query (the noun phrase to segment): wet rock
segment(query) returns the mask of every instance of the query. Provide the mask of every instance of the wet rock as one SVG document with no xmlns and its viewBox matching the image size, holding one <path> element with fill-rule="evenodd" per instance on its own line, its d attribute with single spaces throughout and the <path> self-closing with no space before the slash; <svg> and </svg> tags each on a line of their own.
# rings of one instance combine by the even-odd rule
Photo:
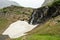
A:
<svg viewBox="0 0 60 40">
<path fill-rule="evenodd" d="M 29 21 L 30 24 L 32 20 L 32 24 L 38 24 L 46 22 L 44 21 L 48 21 L 48 20 L 57 16 L 60 15 L 60 4 L 56 4 L 58 3 L 54 4 L 54 3 L 50 6 L 45 6 L 37 9 L 33 11 L 32 15 Z"/>
</svg>

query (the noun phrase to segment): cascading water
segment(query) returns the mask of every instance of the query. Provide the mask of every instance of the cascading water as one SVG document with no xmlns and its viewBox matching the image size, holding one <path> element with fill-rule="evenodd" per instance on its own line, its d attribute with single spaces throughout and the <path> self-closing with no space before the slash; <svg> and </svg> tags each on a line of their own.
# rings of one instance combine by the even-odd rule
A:
<svg viewBox="0 0 60 40">
<path fill-rule="evenodd" d="M 43 13 L 38 10 L 34 10 L 29 21 L 29 24 L 35 24 L 33 25 L 40 23 L 37 21 L 41 21 L 39 20 L 43 18 Z M 39 11 L 39 12 L 38 13 L 38 11 Z"/>
<path fill-rule="evenodd" d="M 31 23 L 29 24 L 33 24 L 34 16 L 36 13 L 36 11 L 33 11 L 33 13 L 29 22 Z"/>
</svg>

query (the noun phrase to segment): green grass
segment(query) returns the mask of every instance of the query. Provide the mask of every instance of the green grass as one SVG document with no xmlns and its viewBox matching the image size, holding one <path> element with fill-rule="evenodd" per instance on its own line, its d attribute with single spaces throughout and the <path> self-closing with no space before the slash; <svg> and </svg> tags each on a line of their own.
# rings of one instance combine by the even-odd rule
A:
<svg viewBox="0 0 60 40">
<path fill-rule="evenodd" d="M 4 31 L 6 27 L 7 29 L 8 21 L 8 20 L 4 18 L 0 18 L 0 35 L 3 31 L 3 29 Z"/>
<path fill-rule="evenodd" d="M 54 20 L 52 19 L 46 22 L 45 24 L 41 25 L 38 26 L 39 27 L 29 32 L 28 32 L 28 35 L 27 36 L 26 35 L 24 40 L 60 40 L 60 21 L 58 21 L 59 18 L 60 18 L 60 16 L 55 18 Z M 13 40 L 21 40 L 22 38 L 18 38 Z M 55 20 L 56 18 L 57 20 Z M 56 22 L 57 22 L 57 23 Z M 24 37 L 23 38 L 24 38 Z"/>
<path fill-rule="evenodd" d="M 22 38 L 23 37 L 18 37 L 20 38 L 10 39 L 13 40 L 21 40 Z"/>
<path fill-rule="evenodd" d="M 23 40 L 60 40 L 60 36 L 52 35 L 45 35 L 33 34 L 34 35 L 29 35 Z M 16 38 L 18 39 L 13 39 L 16 40 L 22 40 L 22 38 Z"/>
<path fill-rule="evenodd" d="M 37 32 L 29 34 L 31 35 L 28 34 L 25 38 L 24 40 L 60 40 L 60 36 L 59 31 L 60 33 L 59 29 L 60 31 L 60 23 L 57 24 L 53 26 L 55 27 L 51 26 L 47 25 L 47 24 L 43 26 L 46 26 L 46 28 L 45 27 L 40 30 L 41 29 L 37 30 Z M 51 29 L 51 31 L 45 29 L 47 28 L 48 27 L 52 28 Z M 16 40 L 22 40 L 22 38 L 16 38 L 18 39 L 13 39 Z M 51 32 L 51 33 L 50 34 L 50 32 Z M 24 38 L 24 37 L 23 36 L 23 38 Z"/>
<path fill-rule="evenodd" d="M 1 28 L 5 26 L 6 25 L 7 25 L 8 20 L 3 18 L 0 18 L 0 31 L 1 29 Z"/>
<path fill-rule="evenodd" d="M 58 36 L 48 35 L 44 35 L 32 34 L 34 35 L 30 35 L 29 38 L 28 36 L 26 40 L 60 40 L 60 37 Z"/>
</svg>

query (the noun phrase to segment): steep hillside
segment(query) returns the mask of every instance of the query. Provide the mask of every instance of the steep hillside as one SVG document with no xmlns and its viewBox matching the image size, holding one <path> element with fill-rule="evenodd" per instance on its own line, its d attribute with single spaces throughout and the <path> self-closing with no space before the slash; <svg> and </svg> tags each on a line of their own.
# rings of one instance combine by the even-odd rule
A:
<svg viewBox="0 0 60 40">
<path fill-rule="evenodd" d="M 27 32 L 27 35 L 24 36 L 16 39 L 12 39 L 12 40 L 60 40 L 60 1 L 57 2 L 55 2 L 51 5 L 50 6 L 45 6 L 37 9 L 34 9 L 38 11 L 35 11 L 36 13 L 35 15 L 38 14 L 37 16 L 34 16 L 35 19 L 34 21 L 34 23 L 36 23 L 37 24 L 38 23 L 39 24 L 36 28 L 29 32 Z M 28 21 L 30 18 L 31 17 L 31 13 L 33 12 L 33 9 L 30 8 L 23 8 L 23 7 L 11 6 L 6 8 L 0 9 L 0 34 L 13 22 L 17 21 L 17 20 L 22 20 L 22 21 L 25 20 L 25 21 Z M 41 14 L 43 14 L 43 17 L 41 17 Z M 41 13 L 39 14 L 39 13 Z M 37 20 L 39 20 L 37 21 Z M 38 16 L 39 15 L 39 16 Z M 40 17 L 41 17 L 41 18 Z M 40 23 L 40 24 L 39 24 Z"/>
<path fill-rule="evenodd" d="M 28 21 L 32 12 L 33 12 L 33 9 L 29 8 L 26 8 L 14 6 L 12 4 L 12 6 L 1 9 L 0 10 L 0 34 L 13 22 L 14 22 L 18 20 L 23 20 Z"/>
<path fill-rule="evenodd" d="M 59 34 L 60 35 L 60 31 L 59 31 L 60 30 L 60 4 L 59 4 L 60 2 L 58 1 L 58 2 L 54 2 L 51 6 L 45 6 L 41 8 L 38 8 L 36 12 L 37 14 L 34 15 L 34 17 L 36 17 L 34 20 L 36 23 L 39 18 L 40 21 L 38 21 L 39 22 L 42 24 L 38 25 L 39 26 L 30 32 L 29 33 L 33 33 L 35 32 L 40 34 L 52 34 L 53 35 L 53 34 Z M 41 13 L 43 17 L 40 19 L 41 16 Z M 47 8 L 46 8 L 47 7 Z M 37 16 L 38 15 L 38 16 Z M 39 16 L 40 15 L 40 16 Z M 37 19 L 36 18 L 37 18 Z M 36 20 L 36 21 L 35 20 Z"/>
<path fill-rule="evenodd" d="M 60 2 L 58 1 L 53 3 L 51 6 L 47 6 L 37 9 L 37 11 L 36 11 L 37 14 L 36 15 L 34 15 L 34 18 L 38 18 L 40 21 L 41 24 L 39 24 L 36 28 L 29 32 L 27 32 L 28 35 L 25 36 L 24 37 L 22 37 L 23 40 L 60 40 Z M 41 16 L 36 16 L 38 14 L 39 15 L 38 13 L 42 14 L 43 12 L 44 16 L 40 19 Z M 48 7 L 47 9 L 49 10 L 44 10 L 45 7 Z M 35 24 L 37 22 L 37 19 L 34 19 L 35 20 Z M 17 40 L 19 40 L 19 38 Z M 55 9 L 55 8 L 57 8 Z M 47 19 L 48 19 L 48 20 Z M 20 39 L 21 39 L 21 38 Z"/>
<path fill-rule="evenodd" d="M 51 19 L 43 24 L 38 25 L 36 28 L 29 32 L 27 33 L 30 34 L 42 34 L 55 35 L 60 35 L 60 16 L 58 16 L 56 17 Z"/>
</svg>

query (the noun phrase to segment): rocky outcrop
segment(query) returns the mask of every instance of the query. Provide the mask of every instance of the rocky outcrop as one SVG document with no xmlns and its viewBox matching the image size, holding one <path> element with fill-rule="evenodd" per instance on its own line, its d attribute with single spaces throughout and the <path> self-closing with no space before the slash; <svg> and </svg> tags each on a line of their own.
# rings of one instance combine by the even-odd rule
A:
<svg viewBox="0 0 60 40">
<path fill-rule="evenodd" d="M 0 35 L 0 40 L 11 40 L 9 36 L 7 35 Z"/>
<path fill-rule="evenodd" d="M 30 16 L 33 11 L 34 10 L 30 8 L 26 8 L 15 6 L 12 5 L 12 6 L 1 9 L 0 10 L 0 18 L 4 17 L 5 18 L 10 19 L 13 18 L 11 19 L 23 20 L 29 20 Z"/>
<path fill-rule="evenodd" d="M 60 1 L 59 3 L 55 2 L 50 6 L 46 6 L 36 9 L 33 13 L 30 20 L 29 19 L 29 24 L 32 20 L 32 24 L 36 24 L 43 23 L 48 20 L 57 16 L 60 15 L 60 3 L 59 5 Z"/>
<path fill-rule="evenodd" d="M 12 6 L 1 9 L 0 10 L 0 34 L 4 32 L 4 29 L 5 31 L 7 27 L 8 28 L 10 24 L 18 20 L 24 21 L 22 20 L 28 21 L 30 18 L 30 16 L 33 11 L 33 10 L 34 9 L 21 7 L 17 6 L 13 6 L 12 4 Z"/>
</svg>

